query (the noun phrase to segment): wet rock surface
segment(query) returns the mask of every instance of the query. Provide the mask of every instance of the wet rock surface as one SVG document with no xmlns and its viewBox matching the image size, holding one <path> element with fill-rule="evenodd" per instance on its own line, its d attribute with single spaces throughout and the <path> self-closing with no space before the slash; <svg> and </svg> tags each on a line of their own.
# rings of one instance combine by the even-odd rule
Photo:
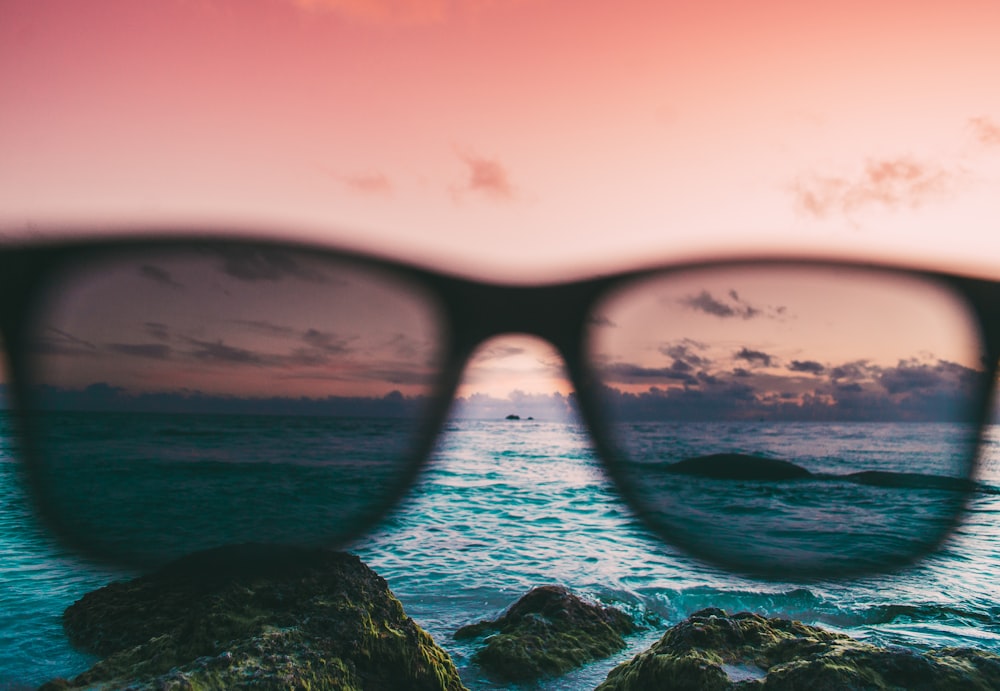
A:
<svg viewBox="0 0 1000 691">
<path fill-rule="evenodd" d="M 597 691 L 625 691 L 660 688 L 682 691 L 767 689 L 779 691 L 801 689 L 815 691 L 863 690 L 1000 689 L 1000 656 L 985 651 L 953 648 L 922 653 L 900 648 L 882 648 L 798 622 L 745 613 L 730 615 L 719 609 L 705 609 L 671 628 L 653 647 L 613 669 Z"/>
<path fill-rule="evenodd" d="M 498 619 L 462 627 L 455 634 L 455 639 L 467 639 L 485 636 L 483 646 L 473 656 L 474 661 L 491 676 L 502 681 L 520 682 L 560 675 L 587 662 L 611 655 L 625 647 L 624 636 L 636 629 L 631 617 L 616 609 L 588 603 L 561 586 L 542 586 L 532 590 L 513 605 Z"/>
<path fill-rule="evenodd" d="M 323 550 L 244 546 L 207 551 L 181 559 L 158 572 L 126 582 L 116 582 L 88 594 L 65 611 L 64 627 L 73 644 L 104 659 L 72 680 L 53 680 L 42 689 L 111 688 L 152 689 L 259 689 L 458 690 L 463 688 L 451 658 L 409 618 L 384 581 L 353 555 Z"/>
</svg>

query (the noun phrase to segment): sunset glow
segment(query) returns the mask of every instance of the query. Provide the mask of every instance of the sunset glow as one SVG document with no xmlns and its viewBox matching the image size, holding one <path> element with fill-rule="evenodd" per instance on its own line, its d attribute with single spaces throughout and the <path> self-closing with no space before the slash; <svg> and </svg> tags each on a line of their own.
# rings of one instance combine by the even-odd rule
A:
<svg viewBox="0 0 1000 691">
<path fill-rule="evenodd" d="M 1000 9 L 995 2 L 901 3 L 842 2 L 818 8 L 789 0 L 765 3 L 558 3 L 547 0 L 190 0 L 63 2 L 9 1 L 0 12 L 0 230 L 6 240 L 62 234 L 68 226 L 95 232 L 126 232 L 136 225 L 282 234 L 364 249 L 473 276 L 535 282 L 664 261 L 724 254 L 781 252 L 909 262 L 1000 276 L 1000 91 L 993 86 L 1000 71 Z M 507 373 L 508 390 L 530 390 L 511 357 L 489 359 L 485 350 L 476 366 Z M 545 360 L 544 369 L 560 366 L 539 350 L 525 354 L 527 363 Z M 569 392 L 564 381 L 552 381 L 550 391 Z"/>
</svg>

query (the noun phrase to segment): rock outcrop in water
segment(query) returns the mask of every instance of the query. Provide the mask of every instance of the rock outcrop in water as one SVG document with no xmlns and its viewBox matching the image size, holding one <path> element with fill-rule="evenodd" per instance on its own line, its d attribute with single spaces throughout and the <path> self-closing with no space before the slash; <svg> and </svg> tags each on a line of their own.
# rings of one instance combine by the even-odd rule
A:
<svg viewBox="0 0 1000 691">
<path fill-rule="evenodd" d="M 798 622 L 743 613 L 730 616 L 718 609 L 705 609 L 673 627 L 647 651 L 613 669 L 597 691 L 625 691 L 666 688 L 676 691 L 766 690 L 771 691 L 856 689 L 861 690 L 903 689 L 914 690 L 962 689 L 982 691 L 1000 689 L 1000 655 L 971 649 L 946 649 L 923 654 L 902 648 L 884 649 Z"/>
<path fill-rule="evenodd" d="M 668 472 L 716 479 L 735 480 L 782 480 L 807 478 L 812 475 L 808 470 L 788 461 L 766 457 L 732 453 L 721 453 L 681 460 L 666 467 Z"/>
<path fill-rule="evenodd" d="M 495 621 L 486 621 L 463 627 L 455 633 L 455 639 L 467 639 L 489 634 L 482 647 L 472 658 L 489 674 L 499 680 L 517 682 L 562 674 L 589 661 L 610 655 L 626 646 L 623 636 L 636 630 L 631 617 L 616 609 L 587 603 L 561 586 L 542 586 L 531 590 Z"/>
<path fill-rule="evenodd" d="M 88 594 L 65 611 L 64 626 L 73 644 L 105 658 L 76 678 L 51 682 L 42 689 L 109 688 L 152 689 L 335 689 L 456 691 L 463 688 L 451 658 L 406 615 L 384 580 L 352 555 L 324 550 L 243 546 L 208 551 L 178 560 L 155 574 L 110 585 Z"/>
</svg>

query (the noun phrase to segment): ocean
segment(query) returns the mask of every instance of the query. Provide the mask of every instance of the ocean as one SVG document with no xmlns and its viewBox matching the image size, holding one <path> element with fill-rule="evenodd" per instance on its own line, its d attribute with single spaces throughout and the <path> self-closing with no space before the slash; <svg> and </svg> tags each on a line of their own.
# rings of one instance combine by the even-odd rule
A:
<svg viewBox="0 0 1000 691">
<path fill-rule="evenodd" d="M 987 429 L 976 484 L 964 521 L 939 550 L 917 564 L 892 573 L 839 580 L 782 582 L 737 576 L 702 563 L 653 537 L 629 511 L 605 477 L 582 425 L 561 422 L 452 420 L 445 426 L 432 459 L 402 504 L 372 532 L 349 547 L 386 580 L 409 614 L 452 655 L 469 689 L 506 688 L 485 678 L 470 661 L 475 642 L 455 642 L 451 635 L 459 626 L 494 617 L 534 586 L 558 582 L 585 597 L 628 610 L 645 627 L 620 654 L 531 689 L 591 689 L 618 663 L 648 647 L 670 625 L 705 607 L 791 617 L 877 643 L 918 648 L 961 645 L 1000 651 L 1000 602 L 995 579 L 1000 571 L 1000 426 Z M 60 625 L 61 612 L 84 593 L 131 574 L 84 561 L 54 541 L 35 519 L 25 495 L 5 418 L 0 417 L 0 689 L 29 688 L 56 676 L 71 676 L 87 668 L 94 659 L 69 647 Z M 813 458 L 819 472 L 844 439 L 863 440 L 889 469 L 906 469 L 910 459 L 929 456 L 940 439 L 965 433 L 954 426 L 800 423 L 782 425 L 780 437 L 753 423 L 714 423 L 687 427 L 686 434 L 714 440 L 719 449 L 747 446 L 746 440 L 771 437 L 778 446 L 762 448 L 786 458 Z M 308 471 L 319 440 L 309 422 L 278 417 L 225 416 L 194 422 L 164 415 L 143 418 L 164 436 L 157 444 L 182 443 L 211 455 L 217 451 L 220 430 L 272 459 L 286 453 Z M 324 514 L 310 488 L 287 481 L 272 498 L 294 504 L 289 523 L 298 526 Z M 82 423 L 62 440 L 94 458 L 109 448 Z M 746 507 L 722 504 L 691 507 L 710 525 L 740 524 L 725 512 L 746 511 Z M 100 467 L 106 486 L 123 471 L 110 460 Z M 928 492 L 949 490 L 909 487 L 915 502 L 928 502 Z M 880 515 L 883 522 L 906 520 L 895 510 Z M 360 425 L 355 434 L 372 439 L 371 428 Z M 755 533 L 748 530 L 742 544 L 754 547 Z M 198 531 L 189 531 L 181 539 L 192 545 Z M 200 479 L 199 491 L 209 492 L 211 480 Z M 273 473 L 272 463 L 258 464 L 261 473 Z M 341 428 L 341 443 L 351 442 Z"/>
</svg>

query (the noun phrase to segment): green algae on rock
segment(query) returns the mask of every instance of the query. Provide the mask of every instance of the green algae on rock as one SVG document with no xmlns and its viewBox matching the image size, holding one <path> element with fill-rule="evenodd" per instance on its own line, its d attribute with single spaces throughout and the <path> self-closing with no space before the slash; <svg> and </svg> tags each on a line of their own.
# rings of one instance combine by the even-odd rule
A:
<svg viewBox="0 0 1000 691">
<path fill-rule="evenodd" d="M 504 681 L 518 682 L 562 674 L 587 662 L 613 654 L 625 646 L 623 635 L 633 632 L 636 628 L 631 618 L 620 610 L 588 603 L 561 586 L 541 586 L 531 590 L 495 621 L 484 621 L 460 628 L 455 634 L 455 639 L 467 639 L 489 634 L 482 647 L 473 656 L 474 661 L 491 676 Z"/>
<path fill-rule="evenodd" d="M 1000 656 L 986 651 L 950 648 L 923 653 L 901 648 L 881 648 L 795 621 L 742 613 L 730 616 L 720 609 L 705 609 L 669 629 L 660 640 L 644 652 L 614 668 L 596 691 L 627 691 L 665 687 L 677 691 L 769 690 L 790 691 L 797 689 L 825 690 L 951 689 L 1000 690 Z"/>
<path fill-rule="evenodd" d="M 384 581 L 353 555 L 318 549 L 246 545 L 216 549 L 185 557 L 155 573 L 131 581 L 114 583 L 88 594 L 65 611 L 63 624 L 73 644 L 104 658 L 74 680 L 54 680 L 43 689 L 107 688 L 154 689 L 325 689 L 377 691 L 414 690 L 457 691 L 463 688 L 452 660 L 405 612 Z"/>
</svg>

